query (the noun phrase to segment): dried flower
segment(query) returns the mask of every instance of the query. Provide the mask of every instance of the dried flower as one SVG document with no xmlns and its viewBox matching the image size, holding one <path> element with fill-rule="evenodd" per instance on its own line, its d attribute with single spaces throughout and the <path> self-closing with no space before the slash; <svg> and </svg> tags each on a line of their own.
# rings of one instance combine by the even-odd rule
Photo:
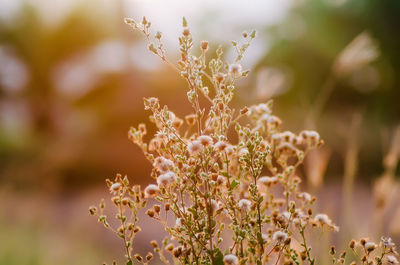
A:
<svg viewBox="0 0 400 265">
<path fill-rule="evenodd" d="M 273 240 L 281 243 L 287 240 L 288 236 L 287 233 L 281 231 L 278 231 L 274 232 L 274 233 L 272 237 Z"/>
<path fill-rule="evenodd" d="M 150 184 L 145 188 L 144 193 L 145 191 L 145 197 L 147 198 L 151 198 L 155 196 L 159 190 L 158 186 L 154 184 Z"/>
<path fill-rule="evenodd" d="M 157 178 L 157 183 L 159 187 L 166 187 L 171 184 L 175 182 L 176 180 L 176 176 L 174 172 L 168 171 L 170 172 L 165 173 L 161 175 Z"/>
<path fill-rule="evenodd" d="M 366 242 L 364 247 L 366 247 L 364 248 L 368 251 L 366 252 L 370 252 L 374 251 L 377 247 L 377 245 L 373 242 Z"/>
<path fill-rule="evenodd" d="M 190 142 L 188 146 L 188 151 L 191 153 L 189 154 L 195 155 L 197 154 L 203 150 L 203 146 L 200 141 L 195 140 L 195 141 Z"/>
<path fill-rule="evenodd" d="M 204 146 L 209 146 L 213 144 L 213 140 L 210 136 L 206 135 L 201 135 L 203 136 L 198 137 L 198 141 Z"/>
<path fill-rule="evenodd" d="M 244 211 L 249 211 L 251 207 L 251 201 L 247 199 L 241 199 L 238 204 L 239 208 Z"/>
<path fill-rule="evenodd" d="M 117 182 L 115 183 L 113 183 L 110 188 L 111 193 L 112 192 L 115 192 L 119 190 L 121 186 L 121 184 Z"/>
<path fill-rule="evenodd" d="M 235 75 L 240 73 L 242 70 L 242 66 L 239 64 L 231 64 L 229 67 L 229 72 Z"/>
</svg>

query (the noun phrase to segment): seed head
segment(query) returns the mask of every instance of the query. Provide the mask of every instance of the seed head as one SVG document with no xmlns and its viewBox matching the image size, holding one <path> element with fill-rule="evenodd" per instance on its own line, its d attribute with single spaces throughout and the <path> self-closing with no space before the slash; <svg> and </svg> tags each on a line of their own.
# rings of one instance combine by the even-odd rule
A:
<svg viewBox="0 0 400 265">
<path fill-rule="evenodd" d="M 265 176 L 260 178 L 259 177 L 259 182 L 264 185 L 266 186 L 270 186 L 276 184 L 278 182 L 278 178 L 275 176 L 273 177 Z"/>
<path fill-rule="evenodd" d="M 386 258 L 389 264 L 391 265 L 395 264 L 399 264 L 399 262 L 396 257 L 392 255 L 388 255 Z"/>
<path fill-rule="evenodd" d="M 188 146 L 188 151 L 191 153 L 189 154 L 195 155 L 202 151 L 203 150 L 203 146 L 200 141 L 196 140 L 191 142 L 190 142 Z"/>
<path fill-rule="evenodd" d="M 155 240 L 151 240 L 150 243 L 151 244 L 153 248 L 158 248 L 159 247 L 157 242 Z"/>
<path fill-rule="evenodd" d="M 242 66 L 239 64 L 233 64 L 229 65 L 229 72 L 235 75 L 240 73 L 242 70 Z"/>
<path fill-rule="evenodd" d="M 111 193 L 112 192 L 115 192 L 119 190 L 121 186 L 122 185 L 118 182 L 114 183 L 113 183 L 110 188 Z"/>
<path fill-rule="evenodd" d="M 204 146 L 208 146 L 213 144 L 213 139 L 209 136 L 207 135 L 203 135 L 198 137 L 198 141 Z"/>
<path fill-rule="evenodd" d="M 157 178 L 157 183 L 159 187 L 166 187 L 172 184 L 176 181 L 176 176 L 174 172 L 170 171 L 161 175 Z"/>
<path fill-rule="evenodd" d="M 288 235 L 284 232 L 280 231 L 276 231 L 273 235 L 272 238 L 273 240 L 281 243 L 285 241 L 288 237 Z"/>
<path fill-rule="evenodd" d="M 217 151 L 222 152 L 227 148 L 227 143 L 223 141 L 218 141 L 214 146 L 214 147 Z"/>
<path fill-rule="evenodd" d="M 153 166 L 157 168 L 159 171 L 163 173 L 169 171 L 174 165 L 174 163 L 169 159 L 165 159 L 167 158 L 160 156 L 162 157 L 157 157 L 154 161 Z"/>
<path fill-rule="evenodd" d="M 204 40 L 201 42 L 201 48 L 203 51 L 207 51 L 208 50 L 209 42 Z"/>
<path fill-rule="evenodd" d="M 239 263 L 238 257 L 232 254 L 229 254 L 224 256 L 223 261 L 225 265 L 238 265 Z"/>
<path fill-rule="evenodd" d="M 356 241 L 355 240 L 351 240 L 349 244 L 350 249 L 354 249 L 356 245 Z"/>
<path fill-rule="evenodd" d="M 251 207 L 251 201 L 247 199 L 241 199 L 238 204 L 239 208 L 243 211 L 250 211 Z"/>
<path fill-rule="evenodd" d="M 91 206 L 89 209 L 90 216 L 91 215 L 93 216 L 97 214 L 97 208 L 95 206 Z"/>
<path fill-rule="evenodd" d="M 370 252 L 374 251 L 377 247 L 377 245 L 373 242 L 366 242 L 364 247 L 366 247 L 364 248 L 368 251 L 366 252 Z"/>
<path fill-rule="evenodd" d="M 190 32 L 189 28 L 184 28 L 183 33 L 182 31 L 183 36 L 187 37 L 190 36 Z"/>
<path fill-rule="evenodd" d="M 153 255 L 153 254 L 149 252 L 146 256 L 146 260 L 148 261 L 152 260 L 154 256 Z"/>
<path fill-rule="evenodd" d="M 154 184 L 151 184 L 147 186 L 144 191 L 146 199 L 147 198 L 152 198 L 156 195 L 159 190 L 158 186 Z"/>
</svg>

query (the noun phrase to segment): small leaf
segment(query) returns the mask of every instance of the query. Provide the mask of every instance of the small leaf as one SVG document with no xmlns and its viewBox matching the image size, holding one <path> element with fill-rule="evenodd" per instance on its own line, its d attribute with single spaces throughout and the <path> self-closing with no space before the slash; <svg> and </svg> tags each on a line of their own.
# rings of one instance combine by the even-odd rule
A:
<svg viewBox="0 0 400 265">
<path fill-rule="evenodd" d="M 231 189 L 233 189 L 240 183 L 238 181 L 234 180 L 233 180 L 231 184 Z"/>
<path fill-rule="evenodd" d="M 216 254 L 214 258 L 215 264 L 218 265 L 222 265 L 224 264 L 223 260 L 223 256 L 222 252 L 218 249 Z"/>
<path fill-rule="evenodd" d="M 185 17 L 183 17 L 182 21 L 182 25 L 183 27 L 187 27 L 187 21 Z"/>
</svg>

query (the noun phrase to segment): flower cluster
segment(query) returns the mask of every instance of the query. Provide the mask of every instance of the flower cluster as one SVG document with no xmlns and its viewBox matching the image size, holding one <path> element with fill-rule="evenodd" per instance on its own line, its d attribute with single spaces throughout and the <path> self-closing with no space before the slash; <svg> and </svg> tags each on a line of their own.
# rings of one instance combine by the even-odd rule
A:
<svg viewBox="0 0 400 265">
<path fill-rule="evenodd" d="M 399 264 L 397 257 L 399 254 L 396 250 L 391 238 L 382 237 L 379 244 L 378 244 L 365 238 L 362 239 L 357 242 L 356 240 L 351 240 L 349 244 L 349 248 L 361 264 L 368 264 L 380 265 L 385 264 L 392 265 Z M 339 258 L 335 258 L 336 251 L 334 247 L 332 247 L 330 253 L 332 257 L 333 264 L 345 264 L 347 254 L 345 251 L 340 254 Z M 355 261 L 351 261 L 350 265 L 359 264 Z"/>
<path fill-rule="evenodd" d="M 281 130 L 281 120 L 272 114 L 272 102 L 246 107 L 237 112 L 229 106 L 236 88 L 235 82 L 249 73 L 240 66 L 240 62 L 256 32 L 243 33 L 243 43 L 232 42 L 238 56 L 233 63 L 225 63 L 222 48 L 217 48 L 215 58 L 207 60 L 209 45 L 207 41 L 201 41 L 198 56 L 194 53 L 191 33 L 184 18 L 182 34 L 179 39 L 180 49 L 180 59 L 175 68 L 188 84 L 187 98 L 193 108 L 193 112 L 181 118 L 166 106 L 161 105 L 159 99 L 152 97 L 144 99 L 144 107 L 151 112 L 150 120 L 157 128 L 157 132 L 146 141 L 147 130 L 144 124 L 129 130 L 128 138 L 139 146 L 152 166 L 151 183 L 142 192 L 139 187 L 129 188 L 127 179 L 118 175 L 114 182 L 108 181 L 110 192 L 116 196 L 111 199 L 119 210 L 117 216 L 122 226 L 114 231 L 124 240 L 129 265 L 135 260 L 146 265 L 152 258 L 151 252 L 144 258 L 138 254 L 131 256 L 133 237 L 140 229 L 136 226 L 138 209 L 145 207 L 146 201 L 151 200 L 156 204 L 146 210 L 146 214 L 164 226 L 169 235 L 160 245 L 155 241 L 150 242 L 160 259 L 168 265 L 172 259 L 175 264 L 224 264 L 228 265 L 247 264 L 316 264 L 305 231 L 317 228 L 327 228 L 335 231 L 339 229 L 325 213 L 314 214 L 312 208 L 316 198 L 300 189 L 301 180 L 298 169 L 308 151 L 324 143 L 317 132 L 305 130 L 297 134 Z M 157 49 L 150 39 L 150 23 L 144 18 L 141 24 L 127 18 L 127 23 L 143 33 L 150 42 L 149 49 L 168 63 L 161 42 L 161 34 L 157 33 L 154 37 L 159 43 Z M 110 229 L 105 216 L 97 214 L 97 208 L 90 208 L 91 212 Z M 176 222 L 171 226 L 163 217 L 173 214 Z M 381 260 L 385 259 L 393 264 L 397 261 L 395 256 L 383 255 Z M 371 247 L 367 242 L 363 247 L 368 255 Z M 209 102 L 207 106 L 201 105 L 200 96 Z M 132 213 L 130 218 L 126 213 L 129 209 Z"/>
</svg>

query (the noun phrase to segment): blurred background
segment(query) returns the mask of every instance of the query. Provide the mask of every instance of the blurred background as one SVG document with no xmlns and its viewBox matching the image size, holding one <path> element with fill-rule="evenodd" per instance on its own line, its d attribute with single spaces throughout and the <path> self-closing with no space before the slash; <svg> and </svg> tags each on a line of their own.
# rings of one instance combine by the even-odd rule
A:
<svg viewBox="0 0 400 265">
<path fill-rule="evenodd" d="M 183 117 L 191 108 L 185 100 L 185 84 L 176 73 L 147 50 L 144 38 L 123 23 L 125 16 L 139 21 L 144 14 L 152 23 L 153 32 L 162 31 L 168 58 L 176 62 L 178 47 L 177 38 L 181 31 L 181 17 L 186 15 L 196 44 L 206 38 L 214 50 L 220 42 L 225 47 L 227 60 L 235 55 L 229 40 L 240 40 L 242 31 L 257 29 L 258 36 L 245 56 L 242 67 L 254 69 L 247 80 L 241 82 L 234 104 L 238 106 L 254 104 L 274 99 L 274 112 L 284 121 L 283 128 L 298 132 L 303 129 L 317 129 L 326 143 L 323 148 L 310 154 L 301 173 L 304 177 L 304 187 L 321 197 L 317 208 L 324 209 L 342 228 L 341 236 L 332 235 L 332 240 L 343 247 L 345 240 L 367 234 L 376 240 L 382 235 L 391 235 L 397 244 L 400 240 L 400 197 L 398 157 L 400 150 L 400 15 L 400 1 L 393 0 L 254 0 L 249 3 L 237 0 L 209 0 L 195 1 L 173 0 L 0 0 L 0 265 L 97 264 L 122 256 L 121 242 L 88 216 L 88 206 L 97 203 L 101 197 L 108 197 L 103 179 L 113 177 L 115 173 L 127 174 L 133 182 L 143 184 L 149 183 L 150 166 L 139 149 L 127 139 L 128 127 L 148 120 L 142 101 L 142 97 L 157 96 L 177 114 Z M 138 251 L 146 253 L 152 234 L 143 232 L 139 237 Z M 321 246 L 328 248 L 330 235 L 326 235 Z"/>
</svg>

